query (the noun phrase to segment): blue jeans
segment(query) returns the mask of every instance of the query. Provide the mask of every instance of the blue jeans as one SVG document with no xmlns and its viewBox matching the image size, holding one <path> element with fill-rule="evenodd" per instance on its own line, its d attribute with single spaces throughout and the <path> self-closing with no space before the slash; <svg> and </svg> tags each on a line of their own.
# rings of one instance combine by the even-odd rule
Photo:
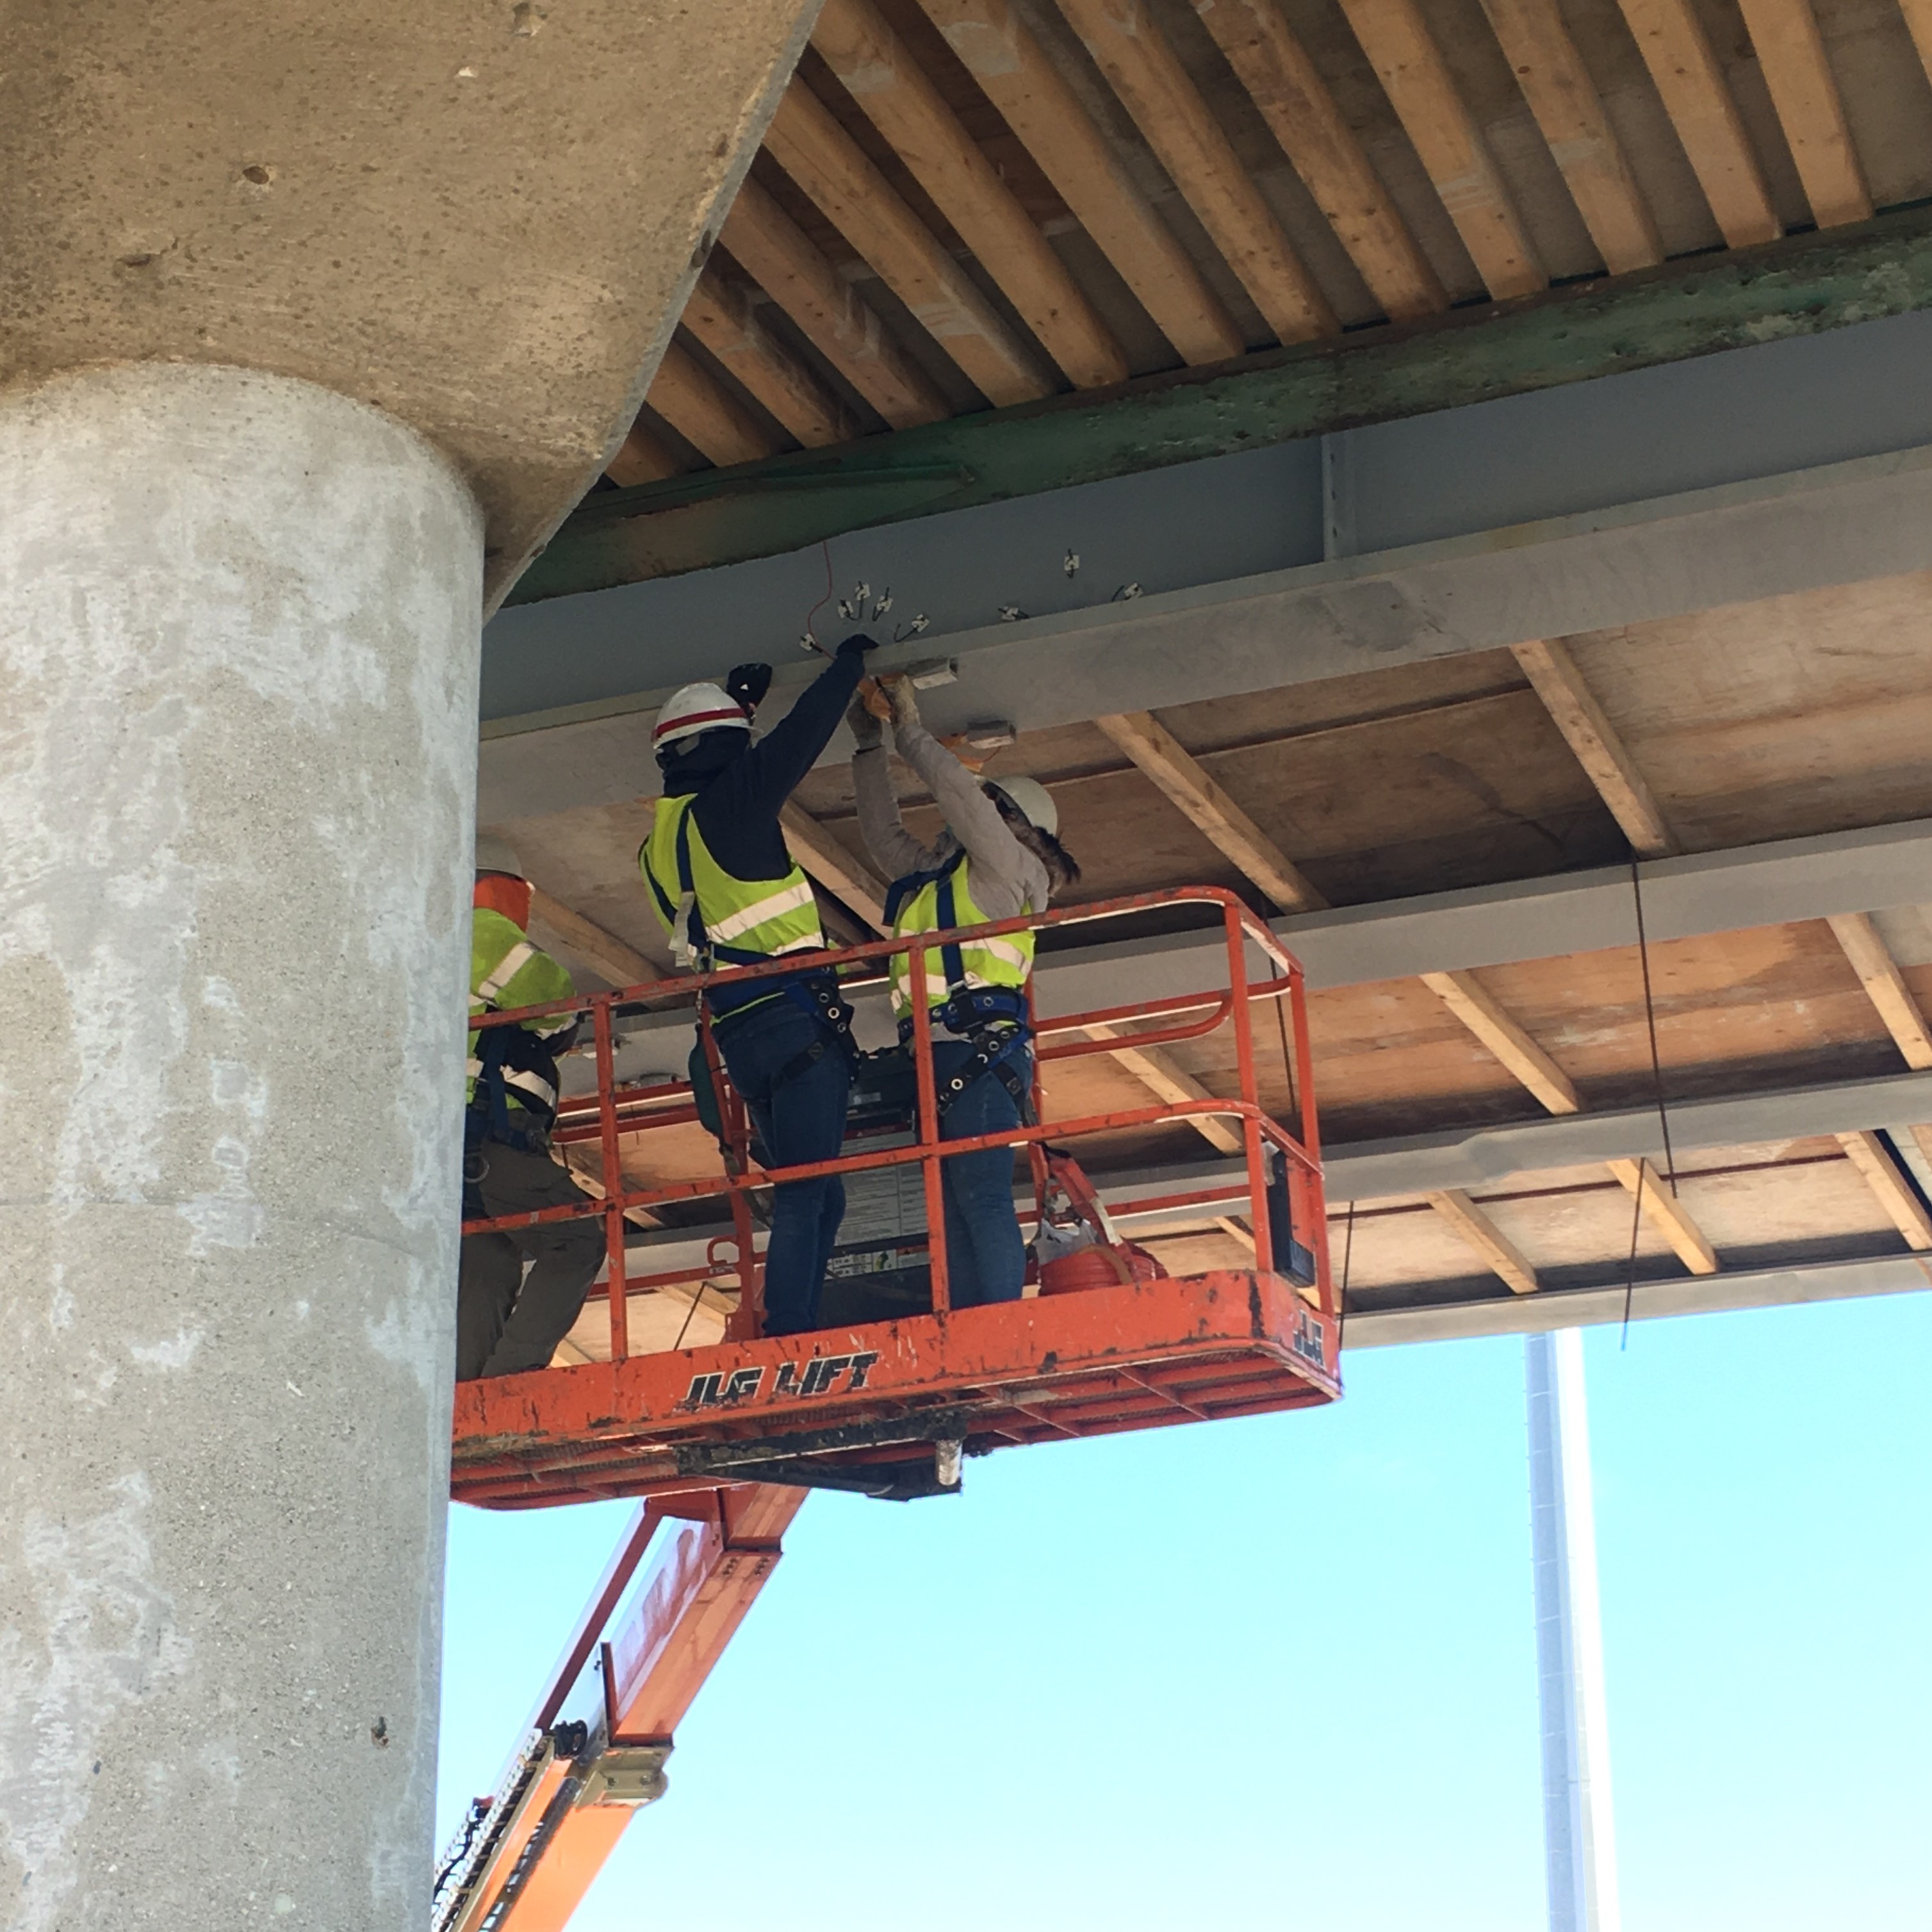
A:
<svg viewBox="0 0 1932 1932">
<path fill-rule="evenodd" d="M 1025 1250 L 1013 1204 L 1014 1149 L 1006 1146 L 952 1156 L 941 1163 L 950 1299 L 955 1309 L 1018 1300 L 1022 1295 L 1026 1264 Z M 1016 1127 L 1022 1124 L 1019 1108 L 996 1073 L 989 1070 L 972 1084 L 942 1118 L 941 1138 L 958 1139 Z M 942 1081 L 970 1058 L 974 1049 L 964 1041 L 936 1036 L 933 1049 L 936 1075 Z M 1005 1063 L 1024 1081 L 1030 1078 L 1030 1052 L 1023 1048 Z"/>
<path fill-rule="evenodd" d="M 769 1002 L 717 1023 L 716 1039 L 733 1085 L 745 1100 L 770 1165 L 780 1167 L 836 1159 L 842 1150 L 850 1070 L 846 1054 L 823 1025 L 786 998 Z M 845 1207 L 843 1181 L 835 1175 L 776 1186 L 764 1268 L 764 1334 L 783 1336 L 815 1328 L 821 1286 Z M 788 1065 L 820 1041 L 825 1050 L 808 1068 L 790 1079 L 780 1078 Z"/>
</svg>

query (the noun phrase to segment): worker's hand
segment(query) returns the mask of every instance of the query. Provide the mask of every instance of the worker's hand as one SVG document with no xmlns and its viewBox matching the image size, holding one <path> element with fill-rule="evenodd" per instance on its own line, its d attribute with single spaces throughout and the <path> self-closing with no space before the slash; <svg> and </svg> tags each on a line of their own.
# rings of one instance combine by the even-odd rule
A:
<svg viewBox="0 0 1932 1932">
<path fill-rule="evenodd" d="M 750 662 L 733 667 L 725 680 L 726 693 L 750 713 L 754 712 L 769 690 L 773 676 L 772 668 L 765 663 Z"/>
<path fill-rule="evenodd" d="M 864 686 L 855 696 L 845 715 L 857 749 L 865 751 L 880 747 L 883 740 L 882 725 L 868 706 Z"/>
<path fill-rule="evenodd" d="M 891 681 L 889 688 L 895 724 L 917 725 L 921 722 L 918 708 L 916 692 L 910 677 L 901 676 Z"/>
<path fill-rule="evenodd" d="M 840 658 L 862 655 L 878 647 L 878 641 L 862 632 L 856 632 L 843 639 L 838 647 L 837 654 Z"/>
</svg>

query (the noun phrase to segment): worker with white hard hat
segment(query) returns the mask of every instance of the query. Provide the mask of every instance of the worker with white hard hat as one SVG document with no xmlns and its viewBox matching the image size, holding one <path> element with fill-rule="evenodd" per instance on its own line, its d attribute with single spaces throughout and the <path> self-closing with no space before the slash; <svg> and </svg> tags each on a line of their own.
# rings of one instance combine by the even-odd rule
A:
<svg viewBox="0 0 1932 1932">
<path fill-rule="evenodd" d="M 772 679 L 769 666 L 738 666 L 724 684 L 688 684 L 662 707 L 652 735 L 664 788 L 639 864 L 678 963 L 710 972 L 826 950 L 813 888 L 788 852 L 780 822 L 785 802 L 831 739 L 875 640 L 860 634 L 843 641 L 834 660 L 766 736 L 754 742 L 753 716 Z M 707 998 L 718 1046 L 733 1087 L 747 1104 L 768 1165 L 781 1167 L 836 1159 L 842 1148 L 853 1055 L 849 1013 L 832 972 L 806 970 L 712 988 Z M 845 1205 L 843 1184 L 834 1175 L 776 1187 L 764 1269 L 764 1333 L 792 1334 L 816 1327 L 820 1292 Z"/>
<path fill-rule="evenodd" d="M 848 713 L 857 746 L 852 766 L 860 830 L 874 860 L 893 883 L 886 908 L 896 936 L 956 929 L 1044 912 L 1053 893 L 1077 883 L 1080 870 L 1058 840 L 1058 812 L 1046 788 L 1028 777 L 980 781 L 923 728 L 910 680 L 900 677 L 888 687 L 895 748 L 940 808 L 946 827 L 930 849 L 904 830 L 894 794 L 879 719 L 862 698 Z M 1017 1127 L 1030 1118 L 1032 1060 L 1025 992 L 1035 952 L 1031 931 L 938 947 L 926 955 L 924 986 L 912 987 L 907 955 L 894 958 L 890 989 L 902 1040 L 910 1039 L 915 999 L 931 1009 L 942 1139 L 963 1139 Z M 947 1158 L 942 1164 L 949 1294 L 956 1308 L 1020 1298 L 1026 1253 L 1012 1204 L 1013 1150 L 998 1147 Z"/>
<path fill-rule="evenodd" d="M 550 1153 L 549 1137 L 559 1096 L 558 1058 L 574 1040 L 578 1018 L 568 1012 L 470 1031 L 465 1123 L 464 1218 L 482 1220 L 584 1202 L 586 1198 Z M 601 1220 L 592 1216 L 464 1237 L 461 1245 L 458 1309 L 458 1380 L 500 1376 L 546 1366 L 578 1316 L 606 1245 Z M 532 888 L 513 848 L 501 837 L 484 832 L 476 840 L 470 1014 L 476 1016 L 568 999 L 575 990 L 568 972 L 528 938 Z"/>
</svg>

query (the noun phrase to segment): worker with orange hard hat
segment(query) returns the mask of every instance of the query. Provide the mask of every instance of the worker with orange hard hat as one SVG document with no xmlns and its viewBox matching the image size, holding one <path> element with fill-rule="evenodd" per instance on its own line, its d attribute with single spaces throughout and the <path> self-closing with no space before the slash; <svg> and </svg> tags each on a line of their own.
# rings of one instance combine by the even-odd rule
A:
<svg viewBox="0 0 1932 1932">
<path fill-rule="evenodd" d="M 652 735 L 664 788 L 638 860 L 658 916 L 671 938 L 675 960 L 706 972 L 820 952 L 826 947 L 812 887 L 788 850 L 779 817 L 793 790 L 823 752 L 860 679 L 872 638 L 854 634 L 768 735 L 754 742 L 753 716 L 772 680 L 768 665 L 737 666 L 724 682 L 686 685 L 662 708 Z M 842 1147 L 853 1057 L 849 1012 L 833 973 L 802 965 L 800 972 L 714 987 L 707 997 L 716 1039 L 733 1087 L 746 1102 L 769 1166 L 782 1167 L 836 1159 Z M 823 1280 L 845 1206 L 843 1184 L 832 1175 L 776 1187 L 764 1271 L 764 1333 L 784 1335 L 814 1328 Z"/>
<path fill-rule="evenodd" d="M 558 1058 L 574 1042 L 578 1018 L 567 1012 L 470 1032 L 463 1206 L 465 1219 L 494 1218 L 585 1202 L 586 1197 L 551 1154 L 549 1138 L 559 1097 Z M 458 1286 L 457 1379 L 462 1381 L 545 1366 L 575 1320 L 604 1256 L 602 1223 L 592 1216 L 466 1236 L 462 1241 Z M 472 1016 L 568 999 L 574 991 L 569 973 L 528 938 L 532 888 L 513 848 L 500 836 L 483 832 L 476 841 L 470 1011 Z"/>
<path fill-rule="evenodd" d="M 905 831 L 892 788 L 879 718 L 862 699 L 848 714 L 857 748 L 851 766 L 861 832 L 877 864 L 893 882 L 886 908 L 895 936 L 951 930 L 1045 912 L 1052 893 L 1077 883 L 1080 869 L 1058 840 L 1058 810 L 1046 787 L 1027 777 L 981 781 L 923 728 L 910 680 L 900 677 L 888 687 L 895 747 L 944 813 L 946 826 L 931 849 Z M 1018 1126 L 1030 1117 L 1031 1051 L 1026 992 L 1035 950 L 1031 931 L 935 946 L 925 955 L 924 985 L 911 986 L 908 955 L 894 957 L 890 991 L 902 1041 L 910 1037 L 916 1000 L 930 1008 L 942 1139 L 964 1139 Z M 956 1308 L 1020 1298 L 1027 1258 L 1012 1202 L 1012 1150 L 999 1147 L 950 1156 L 941 1163 L 950 1299 Z"/>
</svg>

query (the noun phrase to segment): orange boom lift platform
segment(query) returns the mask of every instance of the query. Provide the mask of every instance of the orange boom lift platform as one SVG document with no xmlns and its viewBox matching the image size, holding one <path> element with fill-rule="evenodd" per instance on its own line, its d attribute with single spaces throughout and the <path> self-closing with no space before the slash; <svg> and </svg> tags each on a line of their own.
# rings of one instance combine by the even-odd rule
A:
<svg viewBox="0 0 1932 1932">
<path fill-rule="evenodd" d="M 839 1160 L 779 1169 L 759 1166 L 747 1114 L 725 1078 L 706 1013 L 712 988 L 799 970 L 799 958 L 482 1017 L 483 1027 L 567 1011 L 589 1014 L 596 1090 L 563 1105 L 554 1138 L 599 1146 L 605 1194 L 576 1206 L 464 1223 L 466 1234 L 592 1214 L 604 1221 L 612 1358 L 460 1385 L 455 1398 L 452 1496 L 499 1509 L 631 1496 L 646 1499 L 493 1798 L 478 1801 L 438 1877 L 436 1932 L 554 1932 L 564 1925 L 634 1809 L 660 1794 L 674 1728 L 769 1574 L 806 1490 L 825 1486 L 898 1499 L 957 1492 L 964 1458 L 1007 1447 L 1302 1407 L 1339 1397 L 1340 1311 L 1330 1277 L 1303 975 L 1292 955 L 1234 894 L 1203 886 L 812 956 L 852 992 L 882 980 L 896 955 L 923 986 L 926 955 L 948 944 L 1201 905 L 1220 921 L 1227 983 L 1132 1006 L 1035 1019 L 1034 1125 L 942 1143 L 928 1012 L 915 1012 L 904 1131 L 848 1142 Z M 942 1159 L 998 1144 L 1022 1150 L 1031 1177 L 1036 1267 L 1020 1302 L 953 1310 L 943 1241 L 915 1240 L 925 1310 L 787 1337 L 763 1338 L 754 1200 L 775 1182 L 917 1168 L 927 1229 L 943 1229 Z M 617 1028 L 628 1017 L 692 1008 L 719 1107 L 721 1168 L 707 1174 L 632 1186 L 620 1156 L 641 1135 L 699 1118 L 692 1084 L 618 1085 L 614 1076 Z M 1044 1118 L 1040 1068 L 1078 1056 L 1202 1037 L 1230 1030 L 1238 1093 L 1070 1118 Z M 1238 1181 L 1100 1203 L 1070 1150 L 1082 1141 L 1211 1114 L 1239 1134 L 1245 1172 Z M 1246 1220 L 1257 1265 L 1177 1276 L 1117 1235 L 1112 1220 L 1190 1210 Z M 625 1250 L 627 1214 L 720 1198 L 730 1211 L 730 1262 L 667 1275 L 631 1275 Z M 630 1299 L 728 1268 L 737 1277 L 739 1307 L 718 1343 L 632 1354 Z M 1256 1007 L 1275 1008 L 1293 1126 L 1271 1118 L 1258 1096 Z M 656 1556 L 632 1589 L 654 1537 Z"/>
</svg>

